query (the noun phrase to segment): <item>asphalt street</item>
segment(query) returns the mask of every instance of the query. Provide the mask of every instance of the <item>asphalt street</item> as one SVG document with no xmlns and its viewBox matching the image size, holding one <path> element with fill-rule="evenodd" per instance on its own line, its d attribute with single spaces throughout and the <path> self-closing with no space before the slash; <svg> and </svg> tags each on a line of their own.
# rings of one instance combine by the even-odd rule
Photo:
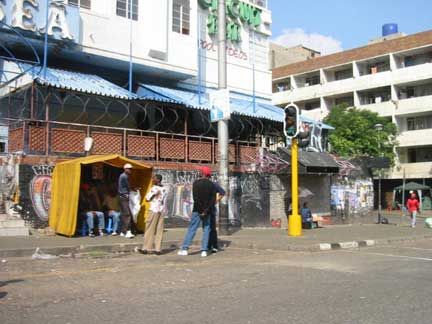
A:
<svg viewBox="0 0 432 324">
<path fill-rule="evenodd" d="M 28 258 L 15 258 L 0 260 L 0 323 L 63 323 L 261 323 L 393 323 L 432 323 L 432 283 L 432 241 L 414 242 L 383 247 L 321 252 L 260 251 L 247 249 L 229 248 L 223 252 L 204 258 L 197 254 L 181 257 L 172 252 L 162 256 L 125 255 L 111 256 L 96 253 L 80 258 L 63 258 L 51 260 L 32 260 Z"/>
</svg>

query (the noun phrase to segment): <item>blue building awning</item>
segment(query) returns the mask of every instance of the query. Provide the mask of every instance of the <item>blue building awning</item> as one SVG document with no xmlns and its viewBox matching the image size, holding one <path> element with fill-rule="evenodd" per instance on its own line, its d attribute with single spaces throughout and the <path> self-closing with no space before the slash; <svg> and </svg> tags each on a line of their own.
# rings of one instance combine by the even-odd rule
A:
<svg viewBox="0 0 432 324">
<path fill-rule="evenodd" d="M 144 99 L 175 103 L 181 104 L 190 108 L 206 110 L 210 110 L 209 93 L 214 92 L 216 89 L 205 89 L 205 92 L 201 93 L 189 90 L 175 89 L 152 85 L 145 84 L 141 84 L 137 92 L 139 98 Z M 272 105 L 270 100 L 266 100 L 261 98 L 255 98 L 255 109 L 253 98 L 254 97 L 235 93 L 231 93 L 230 101 L 232 113 L 252 117 L 268 119 L 279 122 L 283 122 L 284 115 L 283 110 L 278 107 Z"/>
<path fill-rule="evenodd" d="M 29 70 L 26 74 L 32 77 L 34 81 L 41 85 L 54 87 L 60 89 L 75 91 L 90 94 L 121 99 L 135 99 L 138 97 L 133 93 L 96 75 L 80 73 L 51 68 L 48 68 L 44 74 L 40 67 L 36 67 Z M 20 64 L 20 69 L 25 69 L 26 64 Z"/>
<path fill-rule="evenodd" d="M 180 104 L 190 108 L 206 110 L 210 110 L 210 105 L 208 97 L 210 93 L 217 90 L 207 88 L 200 94 L 196 91 L 181 89 L 176 89 L 146 84 L 140 84 L 137 94 L 140 99 L 144 99 L 165 102 Z M 254 100 L 252 96 L 231 92 L 230 101 L 232 113 L 246 116 L 266 119 L 283 123 L 284 119 L 284 112 L 282 108 L 272 105 L 270 100 L 257 97 L 255 99 L 255 108 L 254 105 Z M 335 129 L 330 126 L 301 115 L 301 120 L 306 123 L 316 124 L 320 125 L 322 129 Z"/>
</svg>

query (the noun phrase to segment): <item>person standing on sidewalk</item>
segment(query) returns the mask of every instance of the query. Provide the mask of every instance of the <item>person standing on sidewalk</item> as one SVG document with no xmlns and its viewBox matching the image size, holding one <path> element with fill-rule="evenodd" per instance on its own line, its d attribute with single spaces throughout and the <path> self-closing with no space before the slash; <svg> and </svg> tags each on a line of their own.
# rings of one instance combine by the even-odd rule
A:
<svg viewBox="0 0 432 324">
<path fill-rule="evenodd" d="M 129 205 L 129 194 L 130 190 L 129 181 L 129 176 L 132 172 L 132 164 L 127 163 L 123 166 L 124 172 L 120 176 L 118 182 L 118 192 L 120 200 L 121 224 L 121 230 L 120 236 L 127 238 L 132 238 L 135 236 L 131 232 L 131 218 L 132 218 Z"/>
<path fill-rule="evenodd" d="M 188 256 L 188 249 L 194 237 L 199 226 L 202 221 L 203 227 L 203 233 L 201 243 L 201 256 L 206 258 L 207 254 L 210 229 L 210 215 L 216 201 L 216 190 L 214 184 L 210 181 L 211 171 L 209 167 L 201 167 L 201 173 L 202 177 L 193 183 L 192 192 L 194 201 L 191 220 L 189 224 L 188 229 L 183 242 L 182 248 L 178 251 L 178 255 L 184 256 Z"/>
<path fill-rule="evenodd" d="M 411 195 L 409 199 L 407 201 L 407 208 L 411 218 L 411 227 L 414 228 L 416 224 L 416 216 L 419 209 L 419 202 L 415 194 L 416 193 L 411 193 Z"/>
<path fill-rule="evenodd" d="M 145 254 L 154 252 L 155 254 L 160 255 L 161 251 L 161 247 L 164 227 L 164 218 L 163 213 L 165 209 L 166 195 L 167 197 L 166 189 L 162 185 L 162 177 L 160 174 L 156 174 L 153 178 L 153 185 L 150 191 L 146 196 L 146 201 L 150 202 L 150 212 L 146 220 L 146 227 L 144 237 L 144 243 L 142 249 L 139 253 Z"/>
<path fill-rule="evenodd" d="M 219 251 L 218 243 L 218 239 L 216 225 L 216 217 L 217 211 L 216 204 L 224 197 L 226 193 L 224 189 L 216 182 L 213 182 L 217 194 L 216 199 L 215 205 L 212 207 L 210 217 L 210 230 L 208 247 L 208 251 L 215 253 Z"/>
</svg>

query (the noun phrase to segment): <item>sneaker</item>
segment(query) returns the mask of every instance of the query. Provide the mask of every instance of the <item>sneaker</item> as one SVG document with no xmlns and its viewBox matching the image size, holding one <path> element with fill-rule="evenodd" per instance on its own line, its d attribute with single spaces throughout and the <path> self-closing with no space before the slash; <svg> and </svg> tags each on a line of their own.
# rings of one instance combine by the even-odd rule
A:
<svg viewBox="0 0 432 324">
<path fill-rule="evenodd" d="M 125 234 L 125 238 L 134 238 L 134 235 L 130 232 L 132 231 L 127 231 L 126 236 Z"/>
<path fill-rule="evenodd" d="M 201 251 L 201 257 L 207 257 L 208 253 L 207 255 L 207 251 Z"/>
<path fill-rule="evenodd" d="M 125 235 L 122 231 L 120 234 L 121 237 L 124 237 Z"/>
<path fill-rule="evenodd" d="M 183 249 L 179 250 L 177 254 L 181 256 L 187 256 L 188 255 L 188 251 Z"/>
<path fill-rule="evenodd" d="M 88 236 L 91 237 L 95 237 L 95 235 L 94 234 L 90 232 Z"/>
<path fill-rule="evenodd" d="M 220 251 L 216 248 L 212 248 L 211 251 L 212 253 L 216 253 Z"/>
<path fill-rule="evenodd" d="M 104 235 L 105 234 L 101 231 L 99 231 L 99 236 L 103 237 Z"/>
<path fill-rule="evenodd" d="M 114 232 L 110 235 L 115 236 L 119 235 L 116 233 L 118 232 Z"/>
</svg>

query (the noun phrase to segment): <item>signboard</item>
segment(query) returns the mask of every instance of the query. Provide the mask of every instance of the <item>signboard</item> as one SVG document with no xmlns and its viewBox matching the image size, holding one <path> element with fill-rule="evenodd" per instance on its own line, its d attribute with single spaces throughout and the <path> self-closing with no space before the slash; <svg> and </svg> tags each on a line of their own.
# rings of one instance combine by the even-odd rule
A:
<svg viewBox="0 0 432 324">
<path fill-rule="evenodd" d="M 227 39 L 233 42 L 241 42 L 241 29 L 242 25 L 246 25 L 246 28 L 256 28 L 262 24 L 262 17 L 261 19 L 262 10 L 249 2 L 236 0 L 226 0 L 226 10 L 227 24 L 226 22 Z M 198 0 L 201 8 L 210 10 L 207 19 L 207 26 L 209 35 L 216 35 L 217 31 L 217 14 L 218 0 Z"/>
<path fill-rule="evenodd" d="M 46 33 L 50 36 L 56 39 L 78 42 L 79 38 L 79 24 L 80 20 L 78 8 L 66 5 L 64 0 L 53 0 L 49 1 L 48 22 L 46 25 L 46 7 L 47 1 L 43 0 L 26 0 L 4 1 L 0 0 L 0 21 L 5 24 L 13 28 L 18 28 L 25 31 L 33 32 L 36 37 L 40 37 Z"/>
<path fill-rule="evenodd" d="M 228 89 L 220 89 L 209 94 L 210 108 L 211 106 L 210 114 L 211 122 L 215 122 L 221 120 L 229 120 L 231 115 L 230 106 L 230 94 Z"/>
</svg>

